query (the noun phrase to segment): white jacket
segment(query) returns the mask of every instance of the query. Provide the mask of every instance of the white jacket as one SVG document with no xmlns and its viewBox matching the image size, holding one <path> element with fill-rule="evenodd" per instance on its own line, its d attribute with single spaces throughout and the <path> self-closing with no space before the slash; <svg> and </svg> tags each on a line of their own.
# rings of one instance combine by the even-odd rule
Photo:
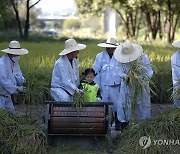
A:
<svg viewBox="0 0 180 154">
<path fill-rule="evenodd" d="M 107 52 L 108 51 L 105 51 L 98 54 L 95 59 L 94 65 L 94 69 L 97 75 L 96 76 L 94 80 L 97 84 L 101 86 L 106 85 L 111 86 L 116 85 L 120 85 L 120 75 L 119 77 L 118 73 L 121 68 L 119 67 L 119 63 L 112 55 L 112 58 L 110 58 Z"/>
<path fill-rule="evenodd" d="M 18 85 L 22 85 L 25 80 L 22 74 L 18 63 L 17 62 L 13 62 L 9 57 L 8 54 L 5 54 L 4 56 L 0 58 L 0 95 L 2 95 L 6 96 L 14 93 L 18 93 L 17 89 L 18 87 Z"/>
<path fill-rule="evenodd" d="M 179 86 L 180 82 L 180 51 L 178 51 L 172 55 L 171 60 L 172 74 L 173 88 L 173 92 L 174 92 L 179 88 L 180 88 Z M 174 106 L 180 106 L 180 100 L 177 100 L 175 96 L 174 98 Z"/>
<path fill-rule="evenodd" d="M 51 88 L 61 88 L 68 92 L 72 95 L 74 94 L 76 89 L 79 84 L 79 74 L 78 65 L 78 61 L 75 57 L 72 62 L 72 67 L 69 60 L 65 54 L 64 56 L 60 57 L 56 62 L 53 70 L 51 84 Z"/>
</svg>

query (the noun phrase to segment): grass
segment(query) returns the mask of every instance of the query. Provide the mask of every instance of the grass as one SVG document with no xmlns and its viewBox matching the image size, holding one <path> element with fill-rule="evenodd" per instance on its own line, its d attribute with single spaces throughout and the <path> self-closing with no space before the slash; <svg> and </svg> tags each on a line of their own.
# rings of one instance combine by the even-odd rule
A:
<svg viewBox="0 0 180 154">
<path fill-rule="evenodd" d="M 30 38 L 29 42 L 21 42 L 21 46 L 28 49 L 30 52 L 29 54 L 21 57 L 20 61 L 20 65 L 23 73 L 26 79 L 27 93 L 24 95 L 20 95 L 21 99 L 16 99 L 27 104 L 37 104 L 41 103 L 48 98 L 49 94 L 51 77 L 52 70 L 55 62 L 59 57 L 59 53 L 64 49 L 64 42 L 66 38 L 57 39 L 57 38 L 51 39 L 53 38 L 32 37 L 34 38 Z M 159 134 L 166 138 L 173 137 L 179 137 L 179 119 L 176 118 L 179 117 L 179 108 L 165 114 L 158 118 L 154 121 L 146 122 L 140 124 L 136 124 L 129 128 L 124 138 L 118 139 L 115 148 L 115 153 L 132 153 L 135 149 L 135 153 L 139 153 L 144 152 L 148 153 L 153 152 L 156 150 L 159 152 L 167 149 L 160 149 L 163 147 L 155 147 L 152 149 L 147 149 L 147 152 L 142 150 L 138 145 L 138 141 L 141 136 L 147 135 L 151 135 L 151 137 L 155 137 Z M 152 102 L 157 103 L 167 103 L 171 101 L 170 98 L 171 98 L 172 88 L 171 70 L 170 61 L 171 55 L 177 50 L 170 45 L 157 42 L 151 43 L 146 43 L 142 42 L 141 44 L 143 48 L 145 53 L 148 54 L 152 65 L 153 65 L 154 73 L 152 80 L 156 84 L 157 89 L 153 89 L 157 95 L 152 95 Z M 94 59 L 97 54 L 104 50 L 96 45 L 104 40 L 88 39 L 81 39 L 77 38 L 76 40 L 80 43 L 85 43 L 88 47 L 84 50 L 80 51 L 79 58 L 79 68 L 81 73 L 86 68 L 88 68 L 93 66 Z M 59 148 L 51 149 L 49 153 L 81 153 L 79 154 L 87 153 L 91 154 L 92 153 L 105 153 L 104 149 L 96 150 L 89 150 L 87 151 L 79 147 L 73 147 L 73 146 L 69 149 L 60 146 Z M 14 150 L 24 150 L 22 145 L 22 148 L 18 148 L 17 145 L 12 147 L 9 143 L 5 142 L 0 145 L 5 145 L 7 152 L 14 147 Z M 0 48 L 3 49 L 7 47 L 9 42 L 6 38 L 3 43 L 3 39 L 1 39 Z M 3 137 L 7 137 L 9 131 L 5 130 L 0 132 Z M 29 133 L 28 128 L 27 132 L 25 127 L 22 127 L 21 130 L 24 134 Z M 15 140 L 13 141 L 17 141 L 20 139 L 19 136 L 12 136 Z M 34 130 L 34 127 L 27 126 L 30 130 Z M 41 149 L 35 148 L 30 149 L 33 150 L 39 150 Z M 36 141 L 32 146 L 37 146 Z M 45 142 L 42 139 L 43 147 Z M 168 147 L 168 151 L 172 147 Z M 0 56 L 4 54 L 0 53 Z M 14 133 L 18 134 L 19 132 Z"/>
<path fill-rule="evenodd" d="M 26 79 L 27 93 L 23 99 L 25 103 L 35 104 L 41 102 L 45 99 L 47 99 L 50 87 L 51 76 L 53 67 L 55 62 L 59 57 L 59 53 L 64 49 L 64 41 L 66 38 L 57 39 L 49 38 L 48 39 L 37 37 L 38 38 L 32 37 L 29 42 L 21 42 L 21 46 L 28 49 L 30 52 L 29 54 L 21 57 L 20 61 L 20 65 L 23 73 Z M 152 102 L 157 103 L 166 103 L 171 102 L 170 97 L 171 97 L 172 89 L 171 69 L 170 60 L 171 56 L 177 49 L 173 48 L 171 45 L 165 44 L 161 42 L 147 43 L 142 42 L 141 44 L 143 48 L 145 53 L 148 54 L 152 65 L 153 65 L 154 73 L 152 80 L 156 84 L 157 89 L 153 89 L 157 95 L 152 95 Z M 93 67 L 93 63 L 96 55 L 100 52 L 104 50 L 96 45 L 104 40 L 90 39 L 84 39 L 76 38 L 77 42 L 86 44 L 87 48 L 81 51 L 79 55 L 79 66 L 80 72 L 89 67 Z M 1 50 L 7 47 L 9 42 L 5 41 L 0 43 Z M 1 52 L 0 55 L 4 55 Z"/>
<path fill-rule="evenodd" d="M 115 149 L 114 153 L 117 154 L 122 153 L 120 154 L 133 153 L 138 154 L 142 154 L 147 153 L 145 154 L 160 153 L 177 153 L 180 149 L 179 145 L 174 145 L 170 144 L 166 146 L 160 145 L 154 145 L 154 141 L 152 140 L 179 140 L 180 136 L 180 108 L 174 108 L 176 109 L 172 109 L 165 113 L 150 121 L 143 122 L 139 123 L 131 124 L 127 130 L 126 130 L 122 136 L 115 141 Z M 151 145 L 149 148 L 143 149 L 142 148 L 139 144 L 139 139 L 144 136 L 150 136 L 151 140 Z"/>
<path fill-rule="evenodd" d="M 43 129 L 38 126 L 36 126 L 30 118 L 20 116 L 16 116 L 12 115 L 9 111 L 3 110 L 1 108 L 0 113 L 0 153 L 6 154 L 13 153 L 19 153 L 24 154 L 22 153 L 29 154 L 34 153 L 43 154 L 46 152 L 46 148 L 47 144 L 46 137 L 42 130 Z"/>
</svg>

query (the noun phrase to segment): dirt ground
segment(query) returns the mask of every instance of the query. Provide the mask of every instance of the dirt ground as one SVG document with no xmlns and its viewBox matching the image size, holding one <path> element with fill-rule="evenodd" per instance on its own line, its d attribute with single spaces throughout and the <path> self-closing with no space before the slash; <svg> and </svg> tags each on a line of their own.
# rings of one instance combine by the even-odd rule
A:
<svg viewBox="0 0 180 154">
<path fill-rule="evenodd" d="M 35 106 L 36 105 L 31 106 L 27 105 L 15 105 L 15 107 L 17 114 L 23 115 L 27 115 L 33 117 L 33 119 L 39 123 L 41 123 L 42 124 L 44 119 L 43 118 L 45 114 L 45 110 L 46 106 L 45 105 L 41 105 Z M 154 118 L 166 111 L 172 108 L 174 106 L 171 104 L 152 104 L 151 107 L 151 118 Z"/>
<path fill-rule="evenodd" d="M 61 137 L 58 136 L 48 137 L 49 148 L 50 146 L 49 154 L 57 154 L 61 153 L 65 154 L 84 153 L 92 154 L 101 153 L 103 154 L 106 153 L 106 140 L 103 138 L 88 137 L 78 136 L 73 137 L 75 136 L 65 137 L 67 136 Z M 31 106 L 19 105 L 15 105 L 16 110 L 17 114 L 18 114 L 34 118 L 34 122 L 39 124 L 44 127 L 44 118 L 46 106 L 45 105 Z M 151 117 L 154 118 L 166 111 L 171 109 L 174 106 L 171 104 L 152 104 L 151 109 Z M 113 126 L 111 129 L 111 135 L 112 139 L 114 139 L 118 137 L 122 133 L 115 131 Z"/>
</svg>

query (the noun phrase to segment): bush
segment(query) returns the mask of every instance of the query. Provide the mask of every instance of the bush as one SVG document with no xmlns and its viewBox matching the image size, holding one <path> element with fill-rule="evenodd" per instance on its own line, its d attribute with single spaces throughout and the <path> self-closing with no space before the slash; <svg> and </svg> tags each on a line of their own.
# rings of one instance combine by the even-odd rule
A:
<svg viewBox="0 0 180 154">
<path fill-rule="evenodd" d="M 69 20 L 65 20 L 63 24 L 63 28 L 66 29 L 74 29 L 72 28 L 76 29 L 79 29 L 81 26 L 81 24 L 79 20 L 75 19 L 67 19 Z"/>
</svg>

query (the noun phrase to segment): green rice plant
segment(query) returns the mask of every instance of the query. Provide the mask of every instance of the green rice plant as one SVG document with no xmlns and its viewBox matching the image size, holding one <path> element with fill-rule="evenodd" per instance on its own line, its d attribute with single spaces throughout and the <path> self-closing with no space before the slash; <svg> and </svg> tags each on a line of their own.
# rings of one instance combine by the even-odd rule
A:
<svg viewBox="0 0 180 154">
<path fill-rule="evenodd" d="M 28 89 L 28 93 L 26 99 L 26 103 L 30 103 L 34 104 L 39 103 L 38 99 L 40 96 L 40 100 L 47 99 L 47 95 L 45 91 L 43 94 L 43 90 L 48 91 L 50 88 L 50 82 L 53 68 L 55 61 L 59 58 L 58 54 L 64 49 L 64 41 L 68 38 L 54 39 L 38 37 L 33 37 L 33 40 L 31 37 L 29 42 L 21 42 L 21 46 L 28 49 L 30 52 L 26 55 L 21 58 L 19 62 L 22 72 L 26 79 L 26 84 Z M 154 74 L 151 80 L 153 81 L 157 88 L 155 89 L 150 85 L 156 94 L 157 95 L 152 95 L 152 103 L 167 103 L 171 102 L 170 98 L 173 91 L 168 91 L 172 86 L 171 66 L 170 61 L 171 55 L 177 50 L 170 45 L 158 41 L 156 42 L 152 42 L 150 43 L 146 42 L 142 42 L 141 44 L 145 53 L 149 56 L 152 65 L 156 67 L 158 71 Z M 97 46 L 97 43 L 104 42 L 105 40 L 81 38 L 75 38 L 78 42 L 86 44 L 88 47 L 80 51 L 78 56 L 79 62 L 79 69 L 81 73 L 87 68 L 93 66 L 94 59 L 96 55 L 100 52 L 104 50 L 104 49 Z M 7 48 L 9 42 L 7 41 L 5 42 L 0 42 L 1 49 Z M 5 53 L 0 52 L 0 56 Z M 17 99 L 21 102 L 22 99 Z M 20 96 L 21 98 L 25 96 Z"/>
<path fill-rule="evenodd" d="M 47 143 L 45 134 L 42 132 L 42 128 L 40 128 L 34 124 L 33 125 L 32 120 L 24 117 L 12 115 L 9 111 L 4 110 L 0 110 L 0 153 L 6 154 L 13 153 L 29 154 L 34 153 L 38 153 L 42 154 L 46 153 L 46 149 Z"/>
<path fill-rule="evenodd" d="M 170 110 L 164 113 L 155 119 L 148 121 L 147 121 L 136 123 L 131 124 L 128 128 L 122 135 L 120 139 L 119 137 L 115 142 L 115 149 L 114 153 L 117 154 L 121 153 L 124 154 L 129 153 L 142 154 L 165 153 L 179 153 L 180 147 L 179 149 L 179 145 L 171 145 L 173 144 L 167 145 L 153 145 L 153 140 L 179 140 L 180 136 L 180 108 L 178 107 Z M 151 146 L 145 149 L 144 149 L 139 145 L 139 141 L 142 136 L 150 136 L 151 140 Z"/>
<path fill-rule="evenodd" d="M 78 93 L 76 91 L 75 94 L 73 96 L 73 103 L 74 101 L 73 106 L 74 106 L 78 109 L 82 108 L 84 103 L 84 93 L 82 92 Z"/>
</svg>

